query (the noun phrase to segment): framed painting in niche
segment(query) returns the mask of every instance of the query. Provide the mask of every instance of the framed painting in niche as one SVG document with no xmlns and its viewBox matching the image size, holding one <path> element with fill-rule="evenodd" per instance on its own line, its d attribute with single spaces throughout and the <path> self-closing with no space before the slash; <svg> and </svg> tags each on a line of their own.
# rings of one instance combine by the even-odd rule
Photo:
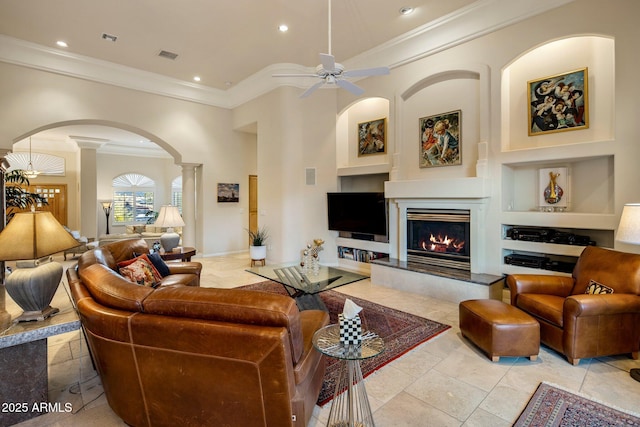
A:
<svg viewBox="0 0 640 427">
<path fill-rule="evenodd" d="M 217 201 L 220 203 L 239 202 L 239 183 L 218 183 L 217 194 Z"/>
<path fill-rule="evenodd" d="M 529 108 L 528 119 L 530 136 L 564 131 L 585 129 L 589 127 L 588 95 L 588 69 L 586 68 L 530 81 L 527 84 Z"/>
<path fill-rule="evenodd" d="M 569 210 L 570 206 L 570 169 L 567 167 L 555 167 L 553 168 L 545 168 L 539 169 L 539 174 L 538 197 L 537 203 L 540 211 L 547 212 L 564 212 Z"/>
<path fill-rule="evenodd" d="M 449 112 L 425 117 L 419 119 L 419 137 L 420 153 L 419 164 L 420 168 L 427 168 L 432 167 L 458 165 L 462 164 L 461 115 L 461 110 Z"/>
<path fill-rule="evenodd" d="M 358 156 L 363 156 L 375 154 L 385 154 L 387 149 L 386 132 L 387 118 L 382 118 L 371 121 L 358 123 Z"/>
</svg>

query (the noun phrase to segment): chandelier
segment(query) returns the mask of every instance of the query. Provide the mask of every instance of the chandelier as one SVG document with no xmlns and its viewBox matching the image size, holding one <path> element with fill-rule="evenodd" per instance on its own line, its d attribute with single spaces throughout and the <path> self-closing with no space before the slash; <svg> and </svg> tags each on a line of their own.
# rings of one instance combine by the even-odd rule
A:
<svg viewBox="0 0 640 427">
<path fill-rule="evenodd" d="M 29 160 L 27 168 L 24 172 L 24 176 L 29 179 L 33 179 L 37 177 L 41 172 L 33 168 L 32 157 L 32 150 L 31 137 L 29 137 Z"/>
</svg>

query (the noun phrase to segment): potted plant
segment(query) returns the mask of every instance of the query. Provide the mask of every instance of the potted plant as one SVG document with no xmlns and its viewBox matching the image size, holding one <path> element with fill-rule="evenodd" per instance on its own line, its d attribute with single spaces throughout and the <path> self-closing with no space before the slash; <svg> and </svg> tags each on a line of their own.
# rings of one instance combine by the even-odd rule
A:
<svg viewBox="0 0 640 427">
<path fill-rule="evenodd" d="M 30 186 L 30 180 L 25 176 L 25 171 L 21 170 L 13 170 L 4 174 L 5 184 L 6 221 L 9 222 L 17 212 L 24 210 L 32 206 L 43 205 L 48 205 L 47 199 L 37 193 L 32 193 L 24 189 Z"/>
<path fill-rule="evenodd" d="M 262 260 L 266 259 L 266 241 L 268 238 L 268 233 L 266 227 L 261 227 L 263 228 L 258 228 L 254 231 L 247 229 L 249 235 L 250 241 L 250 255 L 252 260 Z"/>
</svg>

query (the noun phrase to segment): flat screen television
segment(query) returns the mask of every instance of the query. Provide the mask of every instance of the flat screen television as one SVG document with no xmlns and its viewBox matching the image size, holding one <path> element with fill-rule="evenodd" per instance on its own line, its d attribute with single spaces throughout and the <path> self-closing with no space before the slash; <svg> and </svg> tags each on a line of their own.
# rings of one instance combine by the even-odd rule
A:
<svg viewBox="0 0 640 427">
<path fill-rule="evenodd" d="M 330 230 L 363 234 L 370 235 L 387 235 L 387 203 L 383 192 L 338 192 L 334 193 L 327 193 L 328 213 L 328 224 Z"/>
</svg>

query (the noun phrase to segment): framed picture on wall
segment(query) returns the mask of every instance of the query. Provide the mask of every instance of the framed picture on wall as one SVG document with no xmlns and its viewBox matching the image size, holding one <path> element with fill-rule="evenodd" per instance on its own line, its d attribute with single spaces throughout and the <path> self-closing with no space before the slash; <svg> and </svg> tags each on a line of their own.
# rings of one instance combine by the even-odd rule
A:
<svg viewBox="0 0 640 427">
<path fill-rule="evenodd" d="M 529 81 L 527 85 L 529 108 L 529 136 L 557 132 L 584 129 L 589 128 L 588 109 L 588 69 L 585 68 L 565 73 Z"/>
<path fill-rule="evenodd" d="M 375 154 L 381 154 L 386 153 L 387 148 L 386 133 L 387 118 L 382 118 L 371 121 L 358 123 L 358 156 L 363 156 Z"/>
<path fill-rule="evenodd" d="M 218 183 L 217 194 L 217 201 L 220 203 L 239 202 L 239 183 Z"/>
<path fill-rule="evenodd" d="M 425 117 L 419 119 L 419 140 L 420 152 L 419 167 L 424 168 L 443 166 L 460 165 L 462 161 L 461 118 L 461 110 L 449 112 Z"/>
</svg>

